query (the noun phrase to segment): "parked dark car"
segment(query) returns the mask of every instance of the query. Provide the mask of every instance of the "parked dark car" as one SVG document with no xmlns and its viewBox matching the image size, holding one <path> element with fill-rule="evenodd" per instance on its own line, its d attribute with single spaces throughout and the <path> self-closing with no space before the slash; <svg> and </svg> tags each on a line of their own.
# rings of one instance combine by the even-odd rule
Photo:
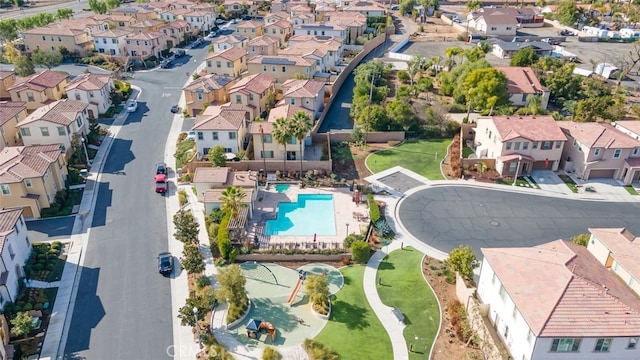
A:
<svg viewBox="0 0 640 360">
<path fill-rule="evenodd" d="M 178 105 L 172 105 L 170 109 L 173 114 L 174 112 L 174 114 L 179 112 L 179 108 Z"/>
<path fill-rule="evenodd" d="M 160 162 L 156 164 L 156 175 L 161 174 L 167 175 L 167 168 L 165 163 L 164 162 Z"/>
<path fill-rule="evenodd" d="M 168 252 L 163 252 L 158 255 L 158 272 L 161 274 L 166 275 L 171 273 L 173 269 L 173 256 Z"/>
<path fill-rule="evenodd" d="M 185 50 L 181 49 L 176 49 L 174 53 L 174 56 L 177 57 L 181 57 L 185 55 Z"/>
</svg>

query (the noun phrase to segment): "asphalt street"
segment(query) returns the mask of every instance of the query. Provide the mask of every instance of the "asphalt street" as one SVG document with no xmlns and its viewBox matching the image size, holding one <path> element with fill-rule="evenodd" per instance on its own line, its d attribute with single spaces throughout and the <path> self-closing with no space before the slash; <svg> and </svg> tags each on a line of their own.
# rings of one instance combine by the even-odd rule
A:
<svg viewBox="0 0 640 360">
<path fill-rule="evenodd" d="M 637 218 L 640 211 L 640 202 L 618 203 L 574 200 L 452 185 L 424 189 L 411 194 L 401 202 L 398 213 L 404 227 L 417 239 L 434 248 L 447 253 L 459 245 L 471 245 L 480 258 L 480 247 L 518 247 L 533 246 L 559 239 L 569 240 L 572 236 L 588 232 L 588 228 L 609 227 L 627 227 L 632 233 L 640 234 L 640 223 Z"/>
<path fill-rule="evenodd" d="M 12 18 L 17 19 L 28 16 L 32 16 L 41 13 L 56 13 L 58 9 L 68 8 L 73 10 L 75 17 L 82 17 L 90 15 L 92 12 L 84 12 L 83 9 L 89 9 L 88 0 L 81 0 L 77 1 L 61 1 L 57 3 L 53 3 L 50 5 L 34 7 L 24 7 L 20 10 L 15 8 L 9 9 L 4 9 L 0 10 L 0 20 Z"/>
<path fill-rule="evenodd" d="M 138 110 L 130 115 L 113 143 L 98 184 L 99 189 L 78 291 L 65 350 L 66 358 L 105 359 L 157 359 L 170 358 L 166 350 L 173 342 L 170 280 L 157 273 L 157 254 L 168 249 L 168 241 L 165 197 L 154 192 L 153 181 L 156 163 L 163 160 L 165 144 L 173 117 L 169 110 L 171 105 L 179 100 L 183 82 L 187 80 L 185 72 L 193 72 L 206 54 L 208 43 L 189 52 L 198 62 L 191 60 L 176 67 L 148 72 L 136 72 L 132 84 L 140 87 L 142 91 L 138 98 Z M 171 186 L 175 187 L 175 177 L 170 169 Z"/>
</svg>

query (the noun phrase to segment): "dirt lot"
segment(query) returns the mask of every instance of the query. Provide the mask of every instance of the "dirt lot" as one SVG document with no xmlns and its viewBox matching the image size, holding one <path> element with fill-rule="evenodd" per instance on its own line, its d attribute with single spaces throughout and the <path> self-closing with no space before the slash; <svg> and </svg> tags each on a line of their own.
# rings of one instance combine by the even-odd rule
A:
<svg viewBox="0 0 640 360">
<path fill-rule="evenodd" d="M 450 25 L 445 24 L 440 18 L 427 18 L 426 23 L 419 23 L 418 26 L 423 28 L 418 28 L 418 32 L 411 34 L 411 41 L 421 42 L 424 41 L 430 42 L 435 41 L 456 41 L 459 32 L 457 31 Z"/>
</svg>

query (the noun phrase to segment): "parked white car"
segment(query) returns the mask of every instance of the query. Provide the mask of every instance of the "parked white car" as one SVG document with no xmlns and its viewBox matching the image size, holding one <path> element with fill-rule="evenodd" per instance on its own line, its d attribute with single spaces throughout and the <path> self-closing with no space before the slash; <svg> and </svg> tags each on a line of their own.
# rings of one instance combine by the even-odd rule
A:
<svg viewBox="0 0 640 360">
<path fill-rule="evenodd" d="M 127 112 L 132 113 L 136 111 L 138 106 L 136 100 L 132 100 L 127 103 L 127 107 L 126 108 Z"/>
</svg>

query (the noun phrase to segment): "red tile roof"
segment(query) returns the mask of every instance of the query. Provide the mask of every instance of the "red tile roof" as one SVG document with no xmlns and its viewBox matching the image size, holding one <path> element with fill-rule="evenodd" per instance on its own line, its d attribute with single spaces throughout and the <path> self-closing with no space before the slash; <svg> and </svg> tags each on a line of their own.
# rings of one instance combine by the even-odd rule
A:
<svg viewBox="0 0 640 360">
<path fill-rule="evenodd" d="M 496 69 L 506 74 L 508 85 L 507 94 L 536 94 L 544 90 L 544 89 L 534 72 L 530 67 L 507 67 L 497 66 Z"/>
<path fill-rule="evenodd" d="M 274 86 L 275 80 L 269 76 L 262 73 L 258 73 L 253 75 L 247 76 L 240 80 L 229 89 L 229 93 L 230 95 L 237 92 L 244 94 L 254 93 L 255 94 L 262 94 Z"/>
<path fill-rule="evenodd" d="M 493 116 L 491 119 L 495 125 L 500 137 L 503 142 L 521 137 L 533 141 L 566 141 L 566 137 L 559 127 L 557 122 L 550 116 L 542 115 L 544 116 Z"/>
<path fill-rule="evenodd" d="M 86 91 L 99 90 L 103 88 L 108 85 L 111 78 L 111 76 L 105 74 L 85 73 L 80 75 L 74 79 L 65 86 L 65 90 L 68 91 L 73 89 L 77 89 Z"/>
<path fill-rule="evenodd" d="M 13 208 L 11 209 L 0 209 L 0 253 L 3 252 L 6 241 L 9 234 L 13 233 L 17 223 L 19 219 L 23 212 L 23 208 Z"/>
<path fill-rule="evenodd" d="M 636 120 L 624 120 L 620 121 L 617 121 L 611 124 L 615 126 L 616 127 L 621 127 L 626 129 L 636 134 L 636 135 L 640 135 L 640 121 Z"/>
<path fill-rule="evenodd" d="M 229 83 L 233 81 L 233 78 L 225 75 L 208 74 L 197 79 L 192 82 L 183 89 L 189 91 L 197 91 L 199 90 L 205 93 L 208 93 L 212 91 L 225 88 Z"/>
<path fill-rule="evenodd" d="M 15 119 L 17 115 L 21 112 L 26 110 L 26 102 L 20 102 L 0 101 L 0 126 L 5 124 L 9 121 Z"/>
<path fill-rule="evenodd" d="M 301 111 L 306 113 L 312 120 L 314 116 L 313 112 L 307 109 L 303 108 L 299 106 L 287 104 L 282 105 L 278 106 L 271 109 L 268 116 L 267 123 L 273 123 L 279 118 L 283 118 L 290 119 L 297 113 Z M 257 123 L 253 122 L 251 129 L 251 133 L 260 133 L 258 124 L 266 124 L 263 122 Z M 270 133 L 272 127 L 270 124 L 268 133 Z M 267 133 L 267 128 L 263 128 L 264 132 Z"/>
<path fill-rule="evenodd" d="M 78 113 L 83 111 L 90 105 L 86 103 L 69 99 L 61 99 L 40 107 L 30 114 L 16 126 L 21 127 L 37 121 L 45 121 L 60 125 L 68 126 L 76 120 Z"/>
<path fill-rule="evenodd" d="M 44 176 L 50 165 L 58 160 L 62 153 L 60 145 L 54 144 L 52 145 L 42 145 L 10 147 L 5 147 L 0 153 L 0 183 L 12 183 L 21 182 L 26 178 L 34 178 Z"/>
<path fill-rule="evenodd" d="M 306 98 L 315 98 L 321 91 L 324 98 L 324 91 L 325 83 L 319 81 L 313 80 L 303 80 L 292 79 L 285 81 L 282 85 L 283 97 Z"/>
<path fill-rule="evenodd" d="M 636 140 L 605 122 L 584 122 L 586 123 L 561 121 L 557 123 L 567 135 L 575 139 L 589 148 L 595 147 L 608 149 L 611 148 L 632 148 L 640 146 L 640 141 Z"/>
<path fill-rule="evenodd" d="M 22 91 L 28 89 L 36 91 L 43 91 L 48 88 L 54 88 L 65 80 L 66 80 L 69 75 L 68 73 L 63 73 L 49 70 L 45 70 L 30 76 L 17 78 L 15 84 L 8 89 L 10 91 Z"/>
<path fill-rule="evenodd" d="M 203 113 L 197 115 L 195 121 L 194 130 L 237 130 L 241 128 L 247 116 L 247 110 L 233 106 L 229 106 L 227 104 L 219 106 L 208 106 Z"/>
<path fill-rule="evenodd" d="M 234 61 L 246 56 L 248 52 L 244 49 L 233 47 L 230 48 L 223 51 L 211 53 L 205 58 L 205 60 L 212 59 L 219 57 L 227 60 Z"/>
</svg>

